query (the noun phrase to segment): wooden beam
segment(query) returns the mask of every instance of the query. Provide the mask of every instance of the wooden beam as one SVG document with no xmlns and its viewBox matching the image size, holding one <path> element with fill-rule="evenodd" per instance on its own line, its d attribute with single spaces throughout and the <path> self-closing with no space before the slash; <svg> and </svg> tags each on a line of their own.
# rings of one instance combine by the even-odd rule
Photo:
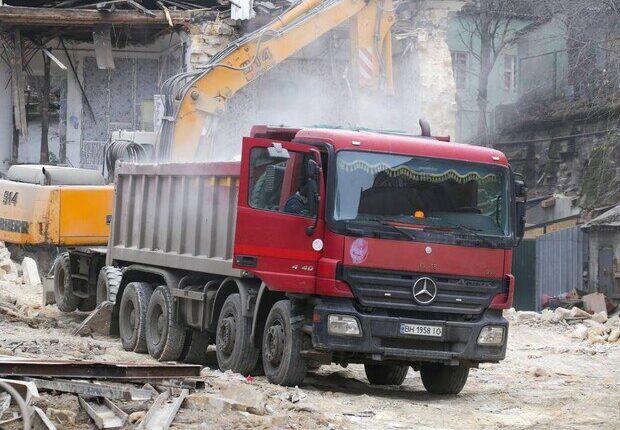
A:
<svg viewBox="0 0 620 430">
<path fill-rule="evenodd" d="M 152 11 L 153 15 L 147 15 L 136 10 L 117 10 L 111 13 L 101 12 L 96 10 L 20 7 L 0 6 L 0 24 L 9 25 L 19 25 L 56 27 L 65 26 L 90 26 L 100 24 L 136 25 L 147 26 L 151 25 L 158 26 L 166 26 L 170 23 L 163 11 Z M 170 17 L 174 25 L 180 25 L 189 23 L 191 13 L 187 11 L 169 11 Z"/>
<path fill-rule="evenodd" d="M 24 92 L 26 87 L 23 72 L 23 60 L 21 36 L 19 29 L 12 31 L 13 37 L 13 51 L 11 59 L 11 74 L 12 92 L 14 111 L 14 122 L 15 128 L 27 139 L 28 133 L 26 115 L 26 107 Z"/>
</svg>

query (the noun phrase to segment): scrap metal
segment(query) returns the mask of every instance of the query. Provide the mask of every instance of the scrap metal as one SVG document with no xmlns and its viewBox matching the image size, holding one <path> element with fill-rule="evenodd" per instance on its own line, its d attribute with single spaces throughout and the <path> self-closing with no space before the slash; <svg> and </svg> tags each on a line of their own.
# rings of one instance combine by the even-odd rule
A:
<svg viewBox="0 0 620 430">
<path fill-rule="evenodd" d="M 108 399 L 104 398 L 99 399 L 95 398 L 86 399 L 80 396 L 79 397 L 79 403 L 93 420 L 99 429 L 119 429 L 123 427 L 127 421 L 128 415 Z"/>
<path fill-rule="evenodd" d="M 57 360 L 41 360 L 21 359 L 13 357 L 0 357 L 0 376 L 14 376 L 47 377 L 124 380 L 131 379 L 171 379 L 189 377 L 196 377 L 200 375 L 201 365 L 180 364 L 167 365 L 161 364 L 149 364 L 85 361 Z"/>
<path fill-rule="evenodd" d="M 52 390 L 60 392 L 64 392 L 96 397 L 105 397 L 111 399 L 141 401 L 152 399 L 152 393 L 150 390 L 140 389 L 133 387 L 125 387 L 109 385 L 97 384 L 90 382 L 57 380 L 26 378 L 26 380 L 35 384 L 40 389 Z"/>
<path fill-rule="evenodd" d="M 146 414 L 143 420 L 137 428 L 139 430 L 167 430 L 170 426 L 174 419 L 185 398 L 189 393 L 188 389 L 183 389 L 178 397 L 171 397 L 171 392 L 168 390 L 160 394 Z"/>
</svg>

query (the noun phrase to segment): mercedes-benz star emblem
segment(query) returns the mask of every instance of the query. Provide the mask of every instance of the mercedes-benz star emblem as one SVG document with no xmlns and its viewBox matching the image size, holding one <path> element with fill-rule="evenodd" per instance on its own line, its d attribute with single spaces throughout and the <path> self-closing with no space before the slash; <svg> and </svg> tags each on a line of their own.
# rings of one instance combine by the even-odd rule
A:
<svg viewBox="0 0 620 430">
<path fill-rule="evenodd" d="M 413 297 L 415 301 L 422 305 L 427 305 L 434 301 L 436 297 L 437 293 L 437 286 L 435 282 L 431 278 L 427 277 L 419 277 L 415 282 L 413 286 Z"/>
</svg>

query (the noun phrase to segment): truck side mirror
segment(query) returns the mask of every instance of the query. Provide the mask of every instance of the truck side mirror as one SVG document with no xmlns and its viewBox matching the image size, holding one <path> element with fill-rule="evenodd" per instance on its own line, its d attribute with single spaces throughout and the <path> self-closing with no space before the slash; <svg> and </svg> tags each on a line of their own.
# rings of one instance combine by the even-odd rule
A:
<svg viewBox="0 0 620 430">
<path fill-rule="evenodd" d="M 523 237 L 525 232 L 525 216 L 526 210 L 527 190 L 528 190 L 524 180 L 520 176 L 520 178 L 514 180 L 514 192 L 516 200 L 515 227 L 515 232 L 516 236 L 520 241 Z"/>
<path fill-rule="evenodd" d="M 524 180 L 520 179 L 515 179 L 514 183 L 515 193 L 515 197 L 518 198 L 526 199 L 527 197 L 527 192 L 528 190 Z"/>
<path fill-rule="evenodd" d="M 309 159 L 306 166 L 306 170 L 308 181 L 308 208 L 311 215 L 314 215 L 314 221 L 313 225 L 306 228 L 306 235 L 311 236 L 314 232 L 318 223 L 319 213 L 318 213 L 320 197 L 319 190 L 319 183 L 318 181 L 320 177 L 321 168 L 315 160 Z"/>
<path fill-rule="evenodd" d="M 524 201 L 517 201 L 516 204 L 516 225 L 515 231 L 517 239 L 522 239 L 524 235 L 525 231 L 525 215 L 526 209 Z"/>
</svg>

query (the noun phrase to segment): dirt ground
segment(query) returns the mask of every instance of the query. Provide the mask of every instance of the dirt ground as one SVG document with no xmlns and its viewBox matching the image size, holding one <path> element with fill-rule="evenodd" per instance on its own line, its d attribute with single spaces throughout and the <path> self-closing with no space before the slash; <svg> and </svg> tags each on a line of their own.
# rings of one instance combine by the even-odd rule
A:
<svg viewBox="0 0 620 430">
<path fill-rule="evenodd" d="M 345 369 L 338 366 L 325 366 L 308 376 L 302 386 L 297 389 L 270 385 L 262 375 L 249 380 L 241 376 L 205 368 L 202 372 L 206 387 L 189 395 L 172 425 L 173 429 L 366 429 L 521 428 L 618 428 L 620 420 L 620 343 L 591 344 L 571 337 L 572 329 L 564 325 L 512 319 L 506 360 L 499 364 L 485 365 L 471 371 L 468 382 L 460 395 L 449 397 L 432 396 L 425 392 L 418 373 L 411 369 L 402 387 L 375 387 L 368 384 L 362 366 L 352 365 Z M 62 314 L 53 306 L 42 307 L 40 287 L 17 286 L 10 283 L 0 283 L 0 354 L 24 357 L 81 359 L 111 361 L 152 361 L 148 356 L 123 351 L 117 339 L 97 335 L 84 337 L 73 336 L 71 332 L 86 315 L 82 314 Z M 78 404 L 77 397 L 69 394 L 42 393 L 37 404 L 51 416 L 59 429 L 81 429 L 96 428 Z M 119 406 L 130 414 L 148 409 L 150 403 L 118 402 Z M 216 368 L 214 352 L 210 351 L 210 366 Z M 4 428 L 21 428 L 16 422 Z M 75 414 L 56 413 L 49 408 Z"/>
</svg>

